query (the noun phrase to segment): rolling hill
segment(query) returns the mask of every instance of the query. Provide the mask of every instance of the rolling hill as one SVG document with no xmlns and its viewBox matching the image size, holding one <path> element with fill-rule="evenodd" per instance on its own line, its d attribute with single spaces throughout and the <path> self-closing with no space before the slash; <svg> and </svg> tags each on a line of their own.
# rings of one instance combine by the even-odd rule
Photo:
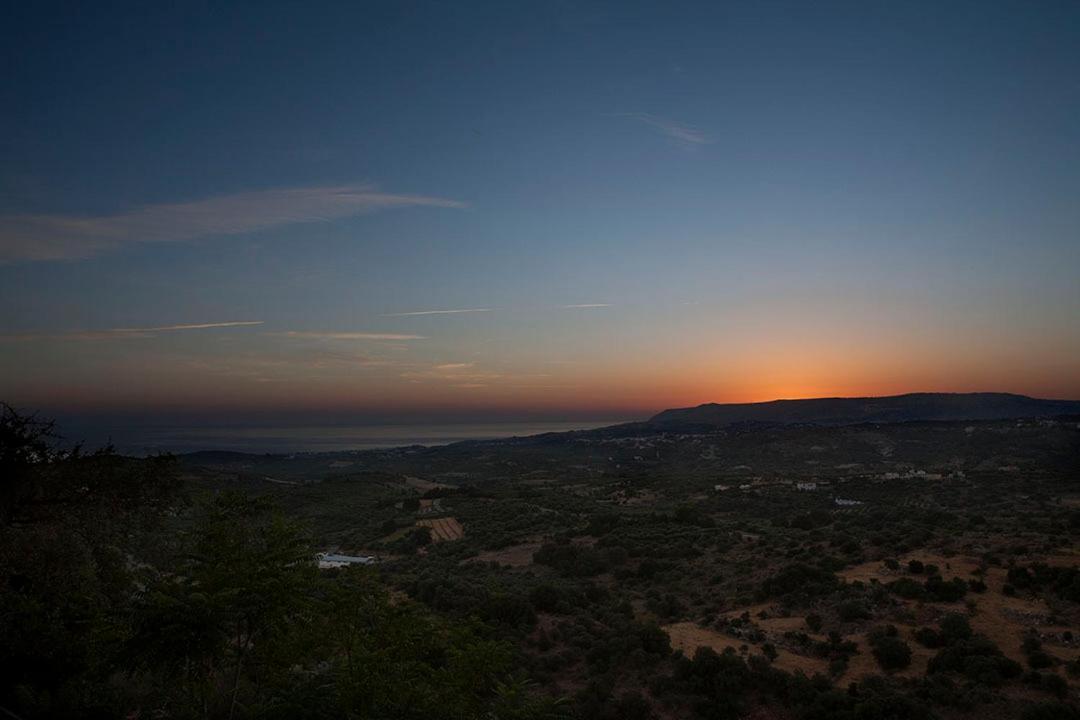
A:
<svg viewBox="0 0 1080 720">
<path fill-rule="evenodd" d="M 872 422 L 886 423 L 918 421 L 990 420 L 1016 418 L 1041 418 L 1080 413 L 1080 401 L 1048 400 L 1006 393 L 914 393 L 894 396 L 853 398 L 823 398 L 736 404 L 703 404 L 696 407 L 664 410 L 647 421 L 650 425 L 665 428 L 696 426 L 719 426 L 740 423 L 754 423 L 842 425 Z"/>
</svg>

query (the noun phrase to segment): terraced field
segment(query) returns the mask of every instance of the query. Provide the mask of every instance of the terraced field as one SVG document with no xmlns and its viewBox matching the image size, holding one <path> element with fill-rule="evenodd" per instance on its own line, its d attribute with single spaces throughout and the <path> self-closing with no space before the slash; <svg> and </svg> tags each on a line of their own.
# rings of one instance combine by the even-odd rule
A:
<svg viewBox="0 0 1080 720">
<path fill-rule="evenodd" d="M 418 520 L 415 524 L 419 527 L 427 527 L 431 529 L 432 542 L 439 542 L 459 540 L 464 536 L 464 529 L 460 522 L 455 518 L 451 517 L 428 519 Z"/>
</svg>

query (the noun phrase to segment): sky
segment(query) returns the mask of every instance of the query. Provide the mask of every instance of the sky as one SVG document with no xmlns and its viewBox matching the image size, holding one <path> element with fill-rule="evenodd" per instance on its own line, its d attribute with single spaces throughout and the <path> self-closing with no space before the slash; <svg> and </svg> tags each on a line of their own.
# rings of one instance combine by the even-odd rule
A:
<svg viewBox="0 0 1080 720">
<path fill-rule="evenodd" d="M 667 407 L 817 396 L 881 395 L 913 391 L 1001 391 L 1080 399 L 1080 5 L 1074 2 L 607 3 L 497 2 L 20 3 L 7 9 L 0 42 L 0 399 L 17 406 L 66 415 L 293 421 L 643 417 Z"/>
</svg>

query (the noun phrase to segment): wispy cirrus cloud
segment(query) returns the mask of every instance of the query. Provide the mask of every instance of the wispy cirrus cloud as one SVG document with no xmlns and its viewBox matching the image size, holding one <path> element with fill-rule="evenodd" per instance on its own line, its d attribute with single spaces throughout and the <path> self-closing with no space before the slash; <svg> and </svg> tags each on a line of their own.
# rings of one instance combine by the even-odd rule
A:
<svg viewBox="0 0 1080 720">
<path fill-rule="evenodd" d="M 383 317 L 401 317 L 418 316 L 441 315 L 480 313 L 492 312 L 492 308 L 468 308 L 466 309 L 455 309 L 433 310 L 418 311 L 391 313 L 384 314 Z"/>
<path fill-rule="evenodd" d="M 284 382 L 313 377 L 325 377 L 344 370 L 351 371 L 358 368 L 376 368 L 401 364 L 389 360 L 356 353 L 320 350 L 313 352 L 268 355 L 257 353 L 243 353 L 226 357 L 209 358 L 201 357 L 191 358 L 184 366 L 202 373 L 248 379 L 260 382 Z"/>
<path fill-rule="evenodd" d="M 137 328 L 116 328 L 101 330 L 84 330 L 54 333 L 33 333 L 0 335 L 0 340 L 13 341 L 54 340 L 98 340 L 143 338 L 154 337 L 157 333 L 196 330 L 253 326 L 263 325 L 265 321 L 226 321 L 222 322 L 179 324 Z"/>
<path fill-rule="evenodd" d="M 474 363 L 447 363 L 432 366 L 426 369 L 420 369 L 412 370 L 401 373 L 400 378 L 413 383 L 431 382 L 448 383 L 457 386 L 481 387 L 505 377 L 502 373 L 486 371 L 476 368 Z"/>
<path fill-rule="evenodd" d="M 560 309 L 580 309 L 603 308 L 613 307 L 613 304 L 607 303 L 587 303 L 585 304 L 569 304 L 560 306 Z"/>
<path fill-rule="evenodd" d="M 309 355 L 307 361 L 311 367 L 318 368 L 337 366 L 378 367 L 401 364 L 384 358 L 377 358 L 359 354 L 335 352 L 331 351 L 323 351 Z"/>
<path fill-rule="evenodd" d="M 673 120 L 646 113 L 622 113 L 617 116 L 632 119 L 642 123 L 679 142 L 694 145 L 712 144 L 712 139 L 706 134 L 698 129 Z"/>
<path fill-rule="evenodd" d="M 178 324 L 162 326 L 142 328 L 117 328 L 107 331 L 113 333 L 139 333 L 144 334 L 148 333 L 206 329 L 264 325 L 264 321 L 226 321 L 221 322 L 186 324 Z"/>
<path fill-rule="evenodd" d="M 0 262 L 86 259 L 128 244 L 179 242 L 214 236 L 243 234 L 291 224 L 324 221 L 393 208 L 427 206 L 431 207 L 462 208 L 464 204 L 454 200 L 418 195 L 383 193 L 369 185 L 270 190 L 235 194 L 184 203 L 149 205 L 129 212 L 104 216 L 18 215 L 0 217 Z"/>
<path fill-rule="evenodd" d="M 457 370 L 465 369 L 473 367 L 475 363 L 470 362 L 468 363 L 447 363 L 436 365 L 435 369 L 440 371 Z"/>
<path fill-rule="evenodd" d="M 413 334 L 363 332 L 339 331 L 324 332 L 319 331 L 287 331 L 266 334 L 285 337 L 305 339 L 328 340 L 370 340 L 399 341 L 420 340 L 427 338 L 424 336 Z"/>
</svg>

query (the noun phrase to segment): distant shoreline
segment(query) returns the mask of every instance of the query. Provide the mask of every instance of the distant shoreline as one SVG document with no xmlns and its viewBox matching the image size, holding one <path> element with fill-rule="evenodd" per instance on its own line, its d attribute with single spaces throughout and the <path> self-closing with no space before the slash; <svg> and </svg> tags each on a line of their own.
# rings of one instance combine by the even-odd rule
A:
<svg viewBox="0 0 1080 720">
<path fill-rule="evenodd" d="M 303 452 L 340 452 L 382 449 L 414 445 L 440 446 L 462 441 L 495 439 L 599 428 L 624 422 L 620 418 L 590 421 L 400 424 L 345 426 L 307 426 L 285 427 L 237 426 L 229 427 L 191 426 L 106 428 L 92 433 L 66 433 L 72 441 L 84 440 L 88 448 L 112 442 L 118 451 L 126 455 L 143 456 L 162 452 L 181 453 L 208 451 L 284 454 Z"/>
</svg>

